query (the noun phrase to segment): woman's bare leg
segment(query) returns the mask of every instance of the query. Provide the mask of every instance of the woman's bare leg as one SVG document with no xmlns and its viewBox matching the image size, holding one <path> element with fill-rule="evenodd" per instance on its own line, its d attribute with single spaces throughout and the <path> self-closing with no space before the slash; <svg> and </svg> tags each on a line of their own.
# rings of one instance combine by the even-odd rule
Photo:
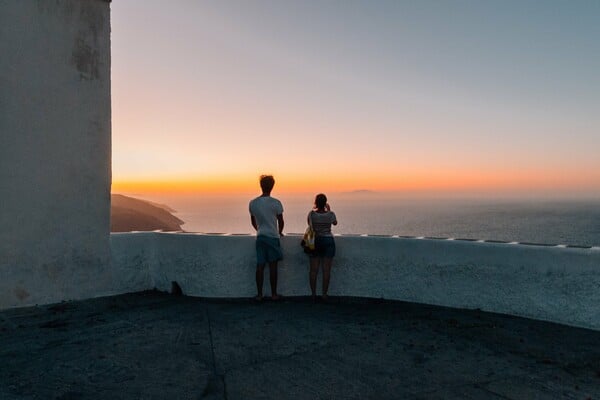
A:
<svg viewBox="0 0 600 400">
<path fill-rule="evenodd" d="M 309 280 L 311 291 L 313 298 L 316 297 L 316 284 L 318 271 L 320 262 L 320 258 L 316 257 L 311 257 L 310 260 L 310 265 Z"/>
<path fill-rule="evenodd" d="M 330 280 L 330 275 L 332 264 L 332 258 L 324 258 L 323 267 L 323 299 L 327 299 L 328 295 L 328 291 Z"/>
</svg>

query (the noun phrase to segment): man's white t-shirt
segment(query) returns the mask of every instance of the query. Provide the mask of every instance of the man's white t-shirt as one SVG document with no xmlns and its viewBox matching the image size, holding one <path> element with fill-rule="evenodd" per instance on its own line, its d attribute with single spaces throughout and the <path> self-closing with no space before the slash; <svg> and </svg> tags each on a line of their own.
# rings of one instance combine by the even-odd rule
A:
<svg viewBox="0 0 600 400">
<path fill-rule="evenodd" d="M 276 238 L 279 238 L 277 215 L 282 214 L 283 212 L 283 207 L 281 201 L 269 196 L 260 196 L 250 201 L 249 206 L 250 214 L 255 217 L 258 229 L 257 234 L 258 235 Z"/>
</svg>

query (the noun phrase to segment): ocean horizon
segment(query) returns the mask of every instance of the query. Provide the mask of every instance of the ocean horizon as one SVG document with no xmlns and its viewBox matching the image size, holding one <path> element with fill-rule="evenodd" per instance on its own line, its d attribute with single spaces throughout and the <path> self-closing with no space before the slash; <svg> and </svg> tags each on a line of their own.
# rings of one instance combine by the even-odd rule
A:
<svg viewBox="0 0 600 400">
<path fill-rule="evenodd" d="M 390 235 L 500 241 L 583 246 L 600 246 L 600 200 L 591 199 L 488 198 L 464 197 L 460 198 L 416 197 L 361 192 L 337 193 L 329 196 L 329 202 L 338 219 L 339 224 L 333 228 L 334 234 Z M 254 197 L 246 195 L 222 195 L 218 196 L 188 195 L 135 196 L 139 198 L 164 204 L 174 209 L 174 214 L 185 222 L 182 227 L 187 232 L 245 234 L 253 233 L 248 210 L 248 202 Z M 313 195 L 278 195 L 273 194 L 283 202 L 285 225 L 284 233 L 303 233 L 306 227 L 306 217 L 312 206 Z"/>
</svg>

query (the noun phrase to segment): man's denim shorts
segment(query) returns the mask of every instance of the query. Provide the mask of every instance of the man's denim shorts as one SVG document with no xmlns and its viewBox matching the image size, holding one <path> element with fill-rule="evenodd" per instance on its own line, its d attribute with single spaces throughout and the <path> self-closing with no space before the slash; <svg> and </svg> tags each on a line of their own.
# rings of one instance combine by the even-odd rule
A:
<svg viewBox="0 0 600 400">
<path fill-rule="evenodd" d="M 276 238 L 259 235 L 256 240 L 257 264 L 263 264 L 278 261 L 282 259 L 282 253 L 279 238 Z"/>
<path fill-rule="evenodd" d="M 332 236 L 317 236 L 315 239 L 315 249 L 311 256 L 317 257 L 332 258 L 336 255 L 336 247 L 334 239 Z"/>
</svg>

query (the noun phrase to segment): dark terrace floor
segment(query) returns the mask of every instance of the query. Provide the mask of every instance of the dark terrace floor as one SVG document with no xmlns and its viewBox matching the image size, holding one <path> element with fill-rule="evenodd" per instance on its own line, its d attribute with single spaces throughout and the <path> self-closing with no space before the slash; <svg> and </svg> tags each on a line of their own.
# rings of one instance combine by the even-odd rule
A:
<svg viewBox="0 0 600 400">
<path fill-rule="evenodd" d="M 405 303 L 350 299 L 333 299 L 329 302 L 315 304 L 304 298 L 290 298 L 276 303 L 268 301 L 258 304 L 248 300 L 222 301 L 173 296 L 155 292 L 147 292 L 0 312 L 0 399 L 405 399 L 600 399 L 600 332 L 494 314 Z"/>
</svg>

